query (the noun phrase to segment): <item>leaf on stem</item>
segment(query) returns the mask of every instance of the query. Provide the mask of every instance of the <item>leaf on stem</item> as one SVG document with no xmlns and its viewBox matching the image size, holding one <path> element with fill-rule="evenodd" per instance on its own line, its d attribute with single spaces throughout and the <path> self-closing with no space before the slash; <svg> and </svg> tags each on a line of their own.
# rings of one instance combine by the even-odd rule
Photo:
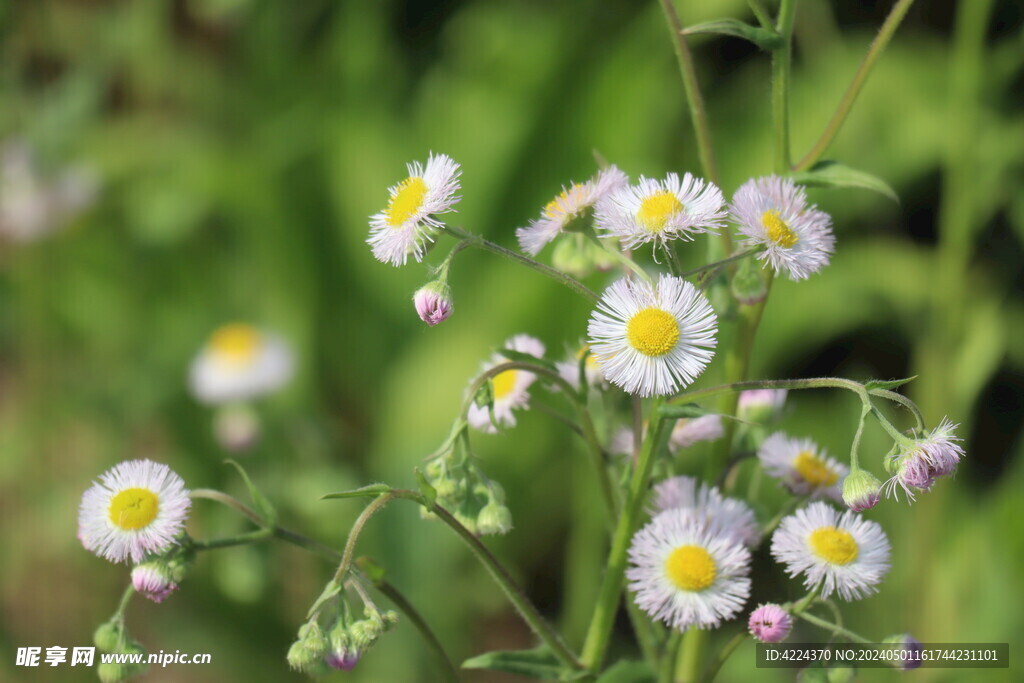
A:
<svg viewBox="0 0 1024 683">
<path fill-rule="evenodd" d="M 643 661 L 621 660 L 608 668 L 597 680 L 597 683 L 653 683 L 656 679 L 655 674 L 649 663 Z"/>
<path fill-rule="evenodd" d="M 327 494 L 321 497 L 321 500 L 369 497 L 376 497 L 380 495 L 392 491 L 391 487 L 382 483 L 368 485 L 357 489 Z"/>
<path fill-rule="evenodd" d="M 433 505 L 437 497 L 437 491 L 429 482 L 418 466 L 417 466 L 414 470 L 419 489 L 425 499 L 427 508 Z"/>
<path fill-rule="evenodd" d="M 668 418 L 692 418 L 701 417 L 713 413 L 713 411 L 708 410 L 695 403 L 681 404 L 683 405 L 665 403 L 658 407 L 658 413 L 662 416 Z"/>
<path fill-rule="evenodd" d="M 746 40 L 765 50 L 771 51 L 782 47 L 784 43 L 782 36 L 773 30 L 751 25 L 735 19 L 724 19 L 705 22 L 688 27 L 681 31 L 681 35 L 706 34 L 716 34 L 733 36 Z"/>
<path fill-rule="evenodd" d="M 276 526 L 278 519 L 277 511 L 267 497 L 262 494 L 254 485 L 244 468 L 236 461 L 232 459 L 228 459 L 223 462 L 232 466 L 238 471 L 248 490 L 251 499 L 257 510 L 260 514 L 266 527 L 272 527 Z"/>
<path fill-rule="evenodd" d="M 914 380 L 917 376 L 916 375 L 908 378 L 889 380 L 868 380 L 864 385 L 866 391 L 870 391 L 878 389 L 890 390 L 894 390 Z"/>
<path fill-rule="evenodd" d="M 531 650 L 509 651 L 493 651 L 473 657 L 463 662 L 462 669 L 484 669 L 500 671 L 546 680 L 576 680 L 588 675 L 588 672 L 568 668 L 560 662 L 547 647 L 542 646 Z"/>
<path fill-rule="evenodd" d="M 850 187 L 866 189 L 880 193 L 899 204 L 899 199 L 896 193 L 888 183 L 874 175 L 854 169 L 834 161 L 820 161 L 808 170 L 791 174 L 792 180 L 797 183 L 813 187 L 835 188 Z"/>
</svg>

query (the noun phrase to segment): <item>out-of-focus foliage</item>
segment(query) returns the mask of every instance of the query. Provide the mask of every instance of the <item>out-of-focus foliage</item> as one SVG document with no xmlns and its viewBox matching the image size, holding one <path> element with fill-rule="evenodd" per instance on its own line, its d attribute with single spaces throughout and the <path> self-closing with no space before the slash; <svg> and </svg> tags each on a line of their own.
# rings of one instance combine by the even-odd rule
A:
<svg viewBox="0 0 1024 683">
<path fill-rule="evenodd" d="M 61 234 L 28 245 L 4 244 L 0 257 L 0 534 L 3 545 L 0 679 L 92 680 L 92 671 L 15 669 L 15 646 L 88 645 L 94 626 L 111 613 L 129 572 L 84 552 L 75 538 L 76 507 L 90 480 L 119 460 L 145 456 L 168 463 L 193 486 L 245 491 L 212 440 L 209 413 L 187 396 L 184 373 L 194 352 L 212 327 L 239 318 L 278 329 L 296 345 L 300 376 L 285 393 L 260 405 L 267 438 L 244 465 L 281 511 L 282 522 L 339 546 L 360 503 L 318 500 L 320 495 L 378 480 L 413 487 L 412 468 L 444 438 L 468 379 L 491 350 L 516 331 L 536 333 L 557 353 L 578 343 L 589 311 L 570 292 L 486 254 L 464 252 L 451 270 L 457 312 L 436 329 L 420 323 L 409 300 L 429 271 L 419 264 L 396 270 L 373 260 L 364 242 L 368 223 L 409 161 L 435 151 L 451 154 L 465 169 L 458 223 L 511 247 L 514 232 L 566 182 L 592 174 L 594 149 L 632 175 L 699 169 L 668 34 L 656 2 L 366 2 L 239 0 L 36 0 L 4 3 L 0 63 L 0 133 L 28 141 L 51 168 L 73 161 L 91 164 L 102 181 L 98 204 Z M 878 595 L 847 609 L 850 626 L 878 638 L 907 630 L 925 642 L 1024 642 L 1021 421 L 1024 305 L 1019 289 L 1024 242 L 1021 7 L 1001 0 L 993 12 L 976 81 L 957 76 L 954 2 L 920 2 L 879 63 L 828 157 L 887 180 L 901 204 L 864 190 L 812 190 L 813 200 L 834 216 L 839 247 L 833 265 L 805 283 L 778 282 L 767 309 L 754 359 L 754 376 L 923 377 L 908 387 L 933 423 L 946 414 L 962 425 L 968 455 L 959 475 L 913 505 L 886 503 L 871 512 L 893 538 L 895 567 Z M 151 681 L 300 681 L 283 659 L 303 614 L 333 568 L 291 547 L 263 545 L 204 555 L 184 588 L 162 606 L 138 601 L 128 612 L 132 633 L 151 651 L 211 652 L 212 665 L 153 670 Z M 517 528 L 491 544 L 548 614 L 564 613 L 570 641 L 578 646 L 603 564 L 596 491 L 577 443 L 546 416 L 534 410 L 510 434 L 476 439 L 487 471 L 504 485 Z M 532 641 L 484 572 L 446 530 L 397 505 L 374 520 L 361 545 L 421 609 L 458 661 L 488 649 L 527 647 Z M 694 35 L 693 43 L 727 195 L 746 178 L 771 171 L 768 56 L 740 39 Z M 798 14 L 792 107 L 794 147 L 798 157 L 817 138 L 891 2 L 804 0 Z M 402 623 L 340 681 L 432 681 L 433 663 L 414 630 Z M 845 454 L 857 417 L 852 397 L 793 395 L 784 427 Z M 684 24 L 749 15 L 741 0 L 709 0 L 682 7 Z M 231 513 L 199 501 L 190 528 L 199 537 L 243 529 Z M 749 642 L 727 665 L 722 680 L 752 680 Z M 797 593 L 776 567 L 774 586 L 756 586 L 754 600 Z M 885 436 L 868 432 L 861 456 L 878 472 Z M 969 680 L 959 671 L 915 673 L 918 680 Z M 571 520 L 591 517 L 592 527 L 568 536 Z M 764 670 L 762 680 L 784 680 L 792 674 Z M 631 653 L 624 629 L 619 654 Z M 1004 670 L 985 680 L 1013 680 Z"/>
</svg>

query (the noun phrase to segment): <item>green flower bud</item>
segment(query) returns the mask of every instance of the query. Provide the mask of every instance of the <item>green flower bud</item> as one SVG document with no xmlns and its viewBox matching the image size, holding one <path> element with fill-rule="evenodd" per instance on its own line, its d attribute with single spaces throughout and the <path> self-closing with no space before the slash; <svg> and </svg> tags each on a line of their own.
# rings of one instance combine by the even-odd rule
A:
<svg viewBox="0 0 1024 683">
<path fill-rule="evenodd" d="M 760 262 L 752 257 L 742 260 L 731 282 L 731 287 L 733 295 L 739 302 L 749 305 L 757 304 L 765 299 L 768 293 L 767 279 Z"/>
<path fill-rule="evenodd" d="M 855 669 L 848 667 L 836 667 L 827 670 L 828 679 L 828 683 L 849 683 L 854 680 L 855 674 Z"/>
<path fill-rule="evenodd" d="M 105 652 L 113 652 L 117 649 L 121 635 L 121 628 L 114 621 L 109 621 L 99 626 L 94 633 L 94 643 L 99 650 Z"/>
<path fill-rule="evenodd" d="M 291 646 L 287 655 L 287 661 L 292 668 L 299 671 L 310 672 L 316 665 L 320 663 L 328 648 L 328 643 L 317 622 L 305 623 L 299 630 L 298 638 Z"/>
<path fill-rule="evenodd" d="M 512 516 L 507 506 L 496 504 L 492 502 L 483 507 L 477 518 L 477 527 L 479 535 L 502 534 L 506 533 L 512 529 Z"/>
<path fill-rule="evenodd" d="M 103 683 L 119 683 L 125 680 L 131 675 L 128 665 L 117 663 L 100 663 L 97 668 L 97 673 L 99 680 Z"/>
<path fill-rule="evenodd" d="M 875 506 L 880 499 L 882 483 L 870 472 L 863 469 L 857 468 L 846 477 L 843 484 L 843 500 L 850 509 L 856 512 L 861 512 Z"/>
</svg>

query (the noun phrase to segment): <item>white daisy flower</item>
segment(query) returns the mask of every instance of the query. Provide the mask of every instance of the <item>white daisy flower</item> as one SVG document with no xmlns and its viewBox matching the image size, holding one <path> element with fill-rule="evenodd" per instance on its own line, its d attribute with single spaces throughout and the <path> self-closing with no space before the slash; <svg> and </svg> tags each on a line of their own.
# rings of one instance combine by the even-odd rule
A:
<svg viewBox="0 0 1024 683">
<path fill-rule="evenodd" d="M 848 510 L 841 514 L 825 502 L 815 502 L 783 519 L 772 538 L 771 552 L 777 561 L 786 565 L 790 577 L 805 573 L 804 586 L 810 590 L 821 583 L 821 597 L 826 598 L 835 591 L 846 601 L 862 598 L 877 591 L 875 587 L 889 570 L 890 543 L 880 525 Z"/>
<path fill-rule="evenodd" d="M 496 433 L 498 426 L 513 427 L 516 423 L 514 410 L 527 408 L 529 401 L 528 389 L 537 378 L 534 374 L 525 370 L 511 369 L 502 372 L 492 378 L 493 394 L 493 411 L 496 424 L 492 423 L 490 413 L 486 406 L 481 407 L 473 403 L 469 409 L 468 420 L 472 427 L 488 433 Z M 504 348 L 542 358 L 546 350 L 543 343 L 528 335 L 517 335 L 506 341 Z M 483 367 L 482 372 L 509 361 L 497 352 Z"/>
<path fill-rule="evenodd" d="M 790 438 L 781 432 L 776 432 L 764 440 L 757 455 L 762 466 L 769 475 L 781 480 L 794 495 L 803 496 L 807 495 L 816 498 L 827 496 L 837 501 L 842 500 L 842 483 L 849 471 L 847 467 L 830 457 L 811 440 Z"/>
<path fill-rule="evenodd" d="M 374 256 L 382 262 L 397 266 L 404 265 L 411 254 L 416 261 L 421 261 L 428 243 L 433 242 L 433 235 L 444 225 L 436 216 L 450 211 L 462 197 L 456 195 L 460 188 L 459 178 L 461 173 L 459 164 L 446 155 L 430 154 L 425 168 L 418 162 L 407 164 L 408 178 L 388 189 L 390 197 L 386 208 L 370 218 L 371 231 L 367 243 L 371 245 Z"/>
<path fill-rule="evenodd" d="M 907 495 L 908 501 L 914 501 L 916 491 L 928 491 L 938 477 L 951 475 L 956 469 L 960 460 L 965 454 L 963 449 L 957 442 L 963 440 L 955 436 L 954 430 L 959 426 L 944 418 L 926 437 L 915 439 L 913 448 L 903 448 L 889 457 L 886 463 L 887 469 L 896 473 L 885 483 L 884 488 L 888 497 L 898 497 L 897 486 L 901 487 Z"/>
<path fill-rule="evenodd" d="M 808 207 L 804 189 L 791 180 L 773 176 L 750 180 L 738 189 L 730 206 L 731 217 L 745 237 L 743 243 L 748 247 L 764 247 L 758 258 L 769 263 L 777 273 L 786 270 L 793 281 L 803 279 L 827 265 L 835 243 L 829 216 L 812 205 Z"/>
<path fill-rule="evenodd" d="M 750 548 L 756 547 L 760 540 L 760 530 L 754 511 L 743 501 L 723 496 L 717 487 L 709 486 L 690 476 L 677 476 L 665 480 L 656 485 L 653 490 L 653 512 L 658 513 L 673 509 L 691 508 L 708 523 L 709 527 L 730 537 Z"/>
<path fill-rule="evenodd" d="M 696 443 L 706 441 L 714 441 L 724 436 L 724 429 L 721 416 L 712 414 L 693 418 L 678 419 L 670 436 L 669 446 L 674 452 L 691 446 Z"/>
<path fill-rule="evenodd" d="M 588 326 L 589 342 L 606 378 L 629 393 L 644 396 L 671 394 L 691 383 L 701 374 L 715 353 L 711 350 L 716 344 L 716 317 L 706 296 L 690 283 L 681 278 L 662 275 L 656 285 L 634 280 L 620 279 L 606 289 L 590 319 Z"/>
<path fill-rule="evenodd" d="M 631 250 L 645 243 L 652 242 L 664 246 L 670 239 L 692 240 L 695 234 L 715 232 L 723 226 L 726 215 L 724 197 L 718 187 L 686 173 L 681 180 L 676 173 L 669 173 L 663 181 L 641 176 L 637 185 L 623 187 L 598 204 L 596 212 L 596 226 L 608 234 L 621 238 L 625 247 Z"/>
<path fill-rule="evenodd" d="M 165 465 L 146 460 L 123 461 L 104 474 L 83 495 L 79 509 L 78 538 L 86 549 L 113 562 L 121 562 L 130 558 L 135 563 L 141 562 L 147 554 L 162 554 L 175 543 L 175 538 L 183 529 L 191 501 L 182 479 Z"/>
<path fill-rule="evenodd" d="M 270 393 L 285 385 L 294 374 L 294 360 L 292 351 L 285 341 L 275 334 L 241 323 L 231 323 L 216 330 L 192 363 L 189 376 L 191 390 L 199 401 L 210 404 L 219 404 L 250 399 Z"/>
<path fill-rule="evenodd" d="M 528 227 L 517 228 L 516 233 L 522 251 L 534 256 L 547 244 L 564 232 L 569 225 L 588 211 L 611 193 L 628 184 L 628 176 L 613 165 L 608 168 L 600 171 L 595 177 L 583 183 L 572 183 L 546 205 L 539 219 L 530 221 Z"/>
<path fill-rule="evenodd" d="M 578 390 L 580 389 L 580 361 L 586 355 L 584 363 L 584 379 L 589 387 L 607 386 L 596 357 L 591 351 L 588 344 L 583 344 L 575 354 L 570 359 L 556 363 L 557 370 L 562 378 Z"/>
<path fill-rule="evenodd" d="M 717 627 L 722 621 L 730 619 L 741 610 L 750 593 L 750 553 L 742 544 L 710 527 L 702 516 L 687 508 L 669 510 L 660 514 L 634 535 L 629 552 L 630 567 L 627 571 L 629 587 L 635 594 L 635 603 L 653 618 L 662 621 L 676 629 Z"/>
</svg>

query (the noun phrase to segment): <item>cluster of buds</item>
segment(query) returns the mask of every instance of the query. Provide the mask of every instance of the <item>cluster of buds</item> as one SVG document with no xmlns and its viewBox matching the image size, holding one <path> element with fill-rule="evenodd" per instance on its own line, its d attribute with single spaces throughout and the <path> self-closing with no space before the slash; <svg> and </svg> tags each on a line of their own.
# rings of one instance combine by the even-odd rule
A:
<svg viewBox="0 0 1024 683">
<path fill-rule="evenodd" d="M 897 485 L 903 488 L 910 500 L 914 499 L 915 492 L 926 491 L 930 489 L 937 479 L 954 473 L 964 452 L 953 432 L 957 426 L 944 419 L 938 426 L 925 435 L 903 443 L 898 443 L 892 452 L 885 458 L 885 469 L 892 476 L 886 486 L 890 494 L 895 495 Z"/>
<path fill-rule="evenodd" d="M 426 479 L 437 493 L 436 503 L 447 510 L 470 531 L 477 535 L 504 534 L 513 528 L 511 514 L 505 503 L 505 492 L 499 483 L 486 477 L 469 457 L 461 457 L 450 451 L 430 461 L 425 468 Z M 423 510 L 424 517 L 430 517 L 431 513 Z"/>
<path fill-rule="evenodd" d="M 134 655 L 143 655 L 140 659 L 145 660 L 145 651 L 139 643 L 129 638 L 120 620 L 114 619 L 99 626 L 94 633 L 94 643 L 98 650 L 103 653 Z M 140 675 L 146 671 L 148 665 L 144 663 L 101 662 L 97 668 L 97 676 L 102 683 L 118 683 L 127 679 L 132 676 Z"/>
<path fill-rule="evenodd" d="M 298 637 L 289 650 L 286 660 L 293 669 L 310 674 L 323 674 L 332 669 L 349 671 L 355 667 L 363 654 L 387 631 L 399 621 L 397 613 L 389 610 L 382 612 L 372 605 L 366 605 L 363 619 L 353 620 L 346 602 L 343 609 L 325 635 L 315 619 L 303 625 L 298 632 Z"/>
<path fill-rule="evenodd" d="M 133 567 L 131 577 L 135 591 L 158 604 L 175 592 L 190 570 L 195 554 L 194 550 L 188 543 L 174 546 L 162 556 L 149 558 Z"/>
</svg>

